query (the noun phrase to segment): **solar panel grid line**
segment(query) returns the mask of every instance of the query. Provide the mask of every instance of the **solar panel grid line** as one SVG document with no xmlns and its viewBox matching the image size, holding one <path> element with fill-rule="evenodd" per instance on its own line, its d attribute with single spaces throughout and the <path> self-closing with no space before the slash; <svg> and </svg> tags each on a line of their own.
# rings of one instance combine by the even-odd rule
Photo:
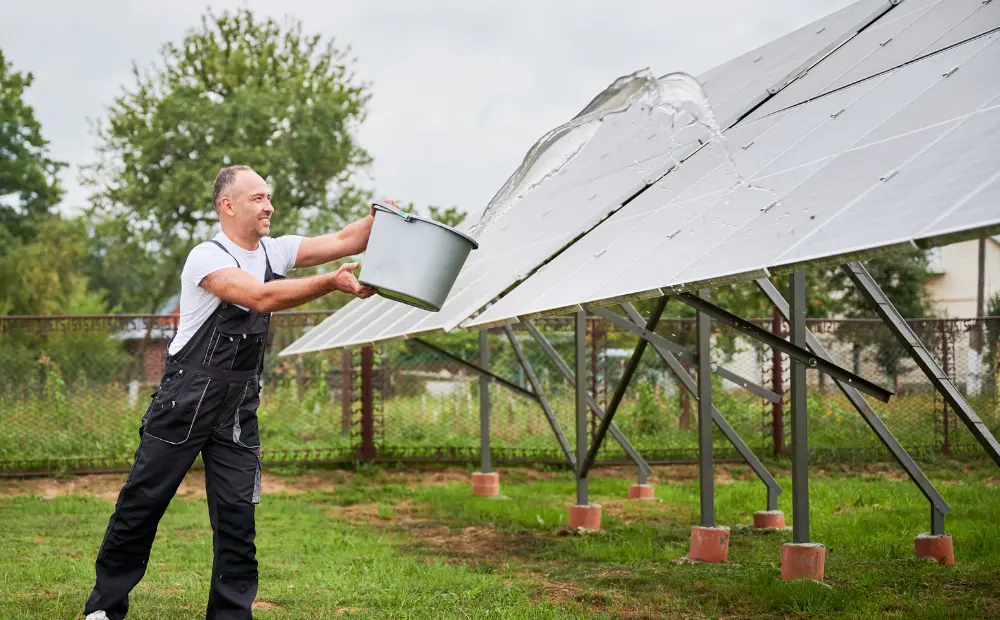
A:
<svg viewBox="0 0 1000 620">
<path fill-rule="evenodd" d="M 495 314 L 495 310 L 492 314 L 489 312 L 484 313 L 485 317 L 480 320 L 487 320 L 485 319 L 493 320 Z M 613 302 L 615 298 L 611 297 L 600 300 L 603 302 L 608 303 Z M 531 316 L 535 316 L 532 314 L 521 314 L 519 315 L 522 319 Z M 575 304 L 578 306 L 587 307 L 587 302 L 582 302 Z M 894 113 L 889 116 L 889 119 L 904 106 L 898 106 Z M 915 99 L 917 99 L 920 97 L 915 97 L 908 100 L 907 104 L 911 102 Z M 928 89 L 928 87 L 924 87 L 920 92 L 926 92 Z M 477 325 L 477 322 L 473 322 L 468 325 L 473 326 Z M 752 270 L 749 270 L 743 273 L 752 274 Z M 676 283 L 673 283 L 669 286 L 676 286 Z M 865 138 L 861 138 L 862 142 Z M 857 139 L 854 143 L 857 144 Z M 498 306 L 495 304 L 494 308 Z M 942 125 L 939 122 L 938 125 Z M 871 146 L 870 144 L 865 146 Z M 699 280 L 702 282 L 705 280 Z M 766 268 L 766 266 L 763 267 Z"/>
<path fill-rule="evenodd" d="M 841 243 L 837 253 L 862 252 L 883 244 L 916 244 L 916 239 L 959 209 L 990 183 L 989 178 L 996 168 L 996 150 L 988 142 L 1000 140 L 1000 110 L 993 113 L 977 112 L 964 124 L 956 126 L 898 169 L 898 174 L 890 173 L 872 192 L 849 207 L 830 225 L 823 227 L 824 238 L 807 239 L 781 257 L 780 263 L 805 262 L 831 253 L 831 239 L 840 239 L 849 234 L 850 244 Z M 889 212 L 882 213 L 878 210 L 879 204 L 910 204 L 908 216 L 903 222 Z M 967 146 L 972 138 L 982 138 L 971 146 Z M 878 231 L 878 244 L 873 243 L 875 229 Z"/>
<path fill-rule="evenodd" d="M 800 105 L 892 71 L 997 31 L 1000 26 L 1000 10 L 996 10 L 980 22 L 976 19 L 981 8 L 973 4 L 965 7 L 969 12 L 960 24 L 970 24 L 960 35 L 948 36 L 953 32 L 958 33 L 956 24 L 916 51 L 907 59 L 880 69 L 858 69 L 860 77 L 853 81 L 844 77 L 884 47 L 893 43 L 898 35 L 905 32 L 916 21 L 927 18 L 923 25 L 940 28 L 936 14 L 926 15 L 946 1 L 942 0 L 938 3 L 925 6 L 915 10 L 895 22 L 881 26 L 860 36 L 876 37 L 878 30 L 885 30 L 887 38 L 836 76 L 830 77 L 823 72 L 832 65 L 820 66 L 819 72 L 808 72 L 798 80 L 793 82 L 784 91 L 754 112 L 748 118 L 755 119 Z M 846 56 L 865 48 L 859 45 L 839 49 L 840 55 L 830 55 L 830 64 L 841 62 Z M 898 30 L 892 29 L 901 25 L 906 26 Z"/>
<path fill-rule="evenodd" d="M 849 209 L 856 203 L 860 201 L 871 192 L 875 190 L 884 182 L 888 182 L 900 170 L 942 141 L 954 132 L 978 112 L 973 112 L 951 126 L 934 140 L 912 154 L 893 170 L 889 171 L 880 179 L 879 183 L 874 184 L 867 190 L 846 204 L 839 210 L 828 217 L 827 223 L 831 222 Z M 821 225 L 810 232 L 775 259 L 776 265 L 780 265 L 783 258 L 793 252 L 796 248 L 805 243 L 822 229 Z"/>
<path fill-rule="evenodd" d="M 459 300 L 460 311 L 449 308 L 451 296 L 443 312 L 438 314 L 407 310 L 403 316 L 388 314 L 397 303 L 379 304 L 367 300 L 358 305 L 358 310 L 335 315 L 288 348 L 286 352 L 335 348 L 348 343 L 369 343 L 401 338 L 411 334 L 449 330 L 459 325 L 467 325 L 470 317 L 495 300 L 497 295 L 516 286 L 520 280 L 529 281 L 534 269 L 568 247 L 577 239 L 620 210 L 624 201 L 621 190 L 612 189 L 595 220 L 575 231 L 571 231 L 558 247 L 538 247 L 539 254 L 535 256 L 524 255 L 524 267 L 515 271 L 513 281 L 508 273 L 497 273 L 497 282 L 478 290 L 463 290 L 458 284 L 464 284 L 461 274 L 452 298 Z M 783 37 L 763 47 L 774 52 L 761 65 L 770 71 L 783 68 L 785 62 L 798 61 L 794 71 L 798 72 L 852 38 L 877 18 L 872 16 L 887 7 L 887 3 L 863 0 L 817 22 L 816 37 L 807 36 L 809 27 L 804 27 L 799 37 Z M 745 55 L 705 74 L 711 76 L 709 90 L 724 87 L 720 92 L 737 93 L 755 80 L 768 80 L 767 71 L 754 71 L 752 62 L 747 65 Z M 572 191 L 574 184 L 615 176 L 615 172 L 595 166 L 582 172 L 576 169 L 562 178 L 568 191 Z M 617 178 L 617 182 L 631 183 L 630 179 L 643 176 L 629 165 Z M 741 103 L 740 117 L 749 111 L 759 102 L 755 100 Z M 651 150 L 641 162 L 657 161 L 657 153 Z M 366 326 L 356 312 L 367 315 L 371 324 Z M 621 136 L 605 135 L 605 140 L 621 142 Z M 728 86 L 720 83 L 727 73 L 732 81 Z M 541 191 L 553 192 L 559 190 L 557 185 Z M 630 293 L 630 298 L 643 298 L 641 293 Z M 779 90 L 781 85 L 771 85 L 772 90 Z M 806 56 L 800 60 L 796 56 L 799 52 Z M 353 334 L 360 326 L 364 331 Z M 529 208 L 525 214 L 534 215 Z"/>
</svg>

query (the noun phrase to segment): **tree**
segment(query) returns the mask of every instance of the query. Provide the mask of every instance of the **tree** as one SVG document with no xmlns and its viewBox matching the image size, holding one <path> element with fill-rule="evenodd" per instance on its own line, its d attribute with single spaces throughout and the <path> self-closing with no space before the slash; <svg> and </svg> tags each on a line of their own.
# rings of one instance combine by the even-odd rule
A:
<svg viewBox="0 0 1000 620">
<path fill-rule="evenodd" d="M 30 241 L 34 236 L 39 222 L 49 217 L 51 210 L 61 199 L 62 190 L 58 181 L 58 173 L 66 164 L 48 158 L 48 141 L 43 138 L 40 124 L 35 117 L 33 108 L 24 101 L 24 93 L 33 84 L 34 76 L 30 73 L 16 72 L 0 49 L 0 255 L 19 241 Z"/>
<path fill-rule="evenodd" d="M 929 315 L 932 308 L 924 288 L 929 278 L 929 260 L 926 253 L 920 250 L 893 251 L 865 262 L 865 267 L 901 315 L 906 318 L 921 318 Z M 901 362 L 907 355 L 906 351 L 887 329 L 874 329 L 845 323 L 838 328 L 838 337 L 846 341 L 852 341 L 861 346 L 864 342 L 875 346 L 873 357 L 892 383 L 894 390 L 898 390 L 898 378 Z M 832 289 L 842 291 L 842 302 L 845 318 L 878 318 L 875 308 L 854 286 L 841 268 L 830 273 L 829 284 Z"/>
<path fill-rule="evenodd" d="M 443 224 L 454 227 L 458 226 L 467 216 L 466 212 L 460 210 L 456 207 L 441 208 L 432 205 L 428 207 L 430 218 Z"/>
<path fill-rule="evenodd" d="M 217 221 L 211 198 L 211 183 L 221 166 L 240 163 L 252 166 L 271 183 L 276 210 L 272 222 L 272 234 L 320 232 L 337 228 L 366 212 L 365 193 L 352 185 L 351 178 L 371 162 L 368 155 L 357 143 L 353 133 L 364 118 L 368 86 L 356 83 L 346 53 L 315 34 L 304 34 L 301 23 L 291 21 L 284 28 L 272 19 L 258 19 L 245 7 L 233 13 L 203 15 L 200 27 L 189 31 L 181 42 L 163 45 L 160 63 L 144 72 L 133 66 L 135 85 L 115 99 L 104 122 L 97 126 L 100 160 L 86 169 L 85 181 L 95 188 L 89 212 L 106 241 L 96 244 L 91 263 L 92 276 L 107 264 L 140 269 L 141 277 L 121 279 L 124 284 L 110 295 L 125 310 L 141 300 L 150 312 L 175 290 L 185 256 L 195 245 L 211 236 Z"/>
</svg>

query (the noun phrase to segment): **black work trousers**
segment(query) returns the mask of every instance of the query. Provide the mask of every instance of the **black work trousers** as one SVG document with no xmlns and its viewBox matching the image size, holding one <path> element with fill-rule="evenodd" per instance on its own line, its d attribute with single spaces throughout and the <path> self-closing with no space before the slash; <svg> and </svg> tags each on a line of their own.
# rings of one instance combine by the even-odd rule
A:
<svg viewBox="0 0 1000 620">
<path fill-rule="evenodd" d="M 96 584 L 85 607 L 86 614 L 103 609 L 111 620 L 124 619 L 129 607 L 129 594 L 145 573 L 158 524 L 177 489 L 199 453 L 203 457 L 209 514 L 213 533 L 214 556 L 206 617 L 210 620 L 240 620 L 252 618 L 251 605 L 257 592 L 258 578 L 255 541 L 255 509 L 260 493 L 260 445 L 256 411 L 260 400 L 257 377 L 240 383 L 228 382 L 199 373 L 176 368 L 168 371 L 143 420 L 139 431 L 140 441 L 133 465 L 118 498 L 96 560 Z"/>
</svg>

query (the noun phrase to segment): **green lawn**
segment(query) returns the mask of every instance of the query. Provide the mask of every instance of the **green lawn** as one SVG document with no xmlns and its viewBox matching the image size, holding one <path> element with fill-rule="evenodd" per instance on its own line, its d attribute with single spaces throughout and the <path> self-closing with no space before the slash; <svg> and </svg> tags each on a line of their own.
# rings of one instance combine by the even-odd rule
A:
<svg viewBox="0 0 1000 620">
<path fill-rule="evenodd" d="M 527 469 L 502 470 L 502 498 L 472 498 L 466 469 L 400 470 L 389 468 L 288 470 L 268 472 L 257 521 L 261 580 L 256 617 L 277 619 L 345 617 L 425 618 L 890 617 L 1000 617 L 1000 472 L 990 462 L 940 464 L 927 472 L 953 507 L 946 529 L 954 535 L 957 566 L 947 567 L 914 558 L 913 536 L 928 529 L 928 504 L 905 477 L 892 468 L 813 476 L 811 487 L 813 540 L 827 544 L 826 584 L 780 581 L 780 544 L 790 540 L 790 532 L 763 534 L 746 529 L 753 511 L 764 508 L 764 490 L 745 467 L 717 467 L 717 522 L 733 527 L 729 562 L 720 566 L 678 562 L 687 551 L 690 526 L 697 521 L 698 490 L 694 467 L 657 468 L 657 502 L 625 502 L 629 470 L 596 472 L 590 483 L 592 501 L 604 505 L 604 532 L 577 536 L 563 529 L 575 489 L 570 475 Z M 122 476 L 93 476 L 62 480 L 0 480 L 0 619 L 76 618 L 91 588 L 93 559 Z M 201 472 L 194 472 L 162 521 L 146 577 L 134 593 L 130 619 L 203 618 L 211 558 L 211 533 L 200 485 Z M 780 506 L 790 514 L 790 492 L 785 491 Z M 786 470 L 777 477 L 785 490 L 791 486 Z"/>
</svg>

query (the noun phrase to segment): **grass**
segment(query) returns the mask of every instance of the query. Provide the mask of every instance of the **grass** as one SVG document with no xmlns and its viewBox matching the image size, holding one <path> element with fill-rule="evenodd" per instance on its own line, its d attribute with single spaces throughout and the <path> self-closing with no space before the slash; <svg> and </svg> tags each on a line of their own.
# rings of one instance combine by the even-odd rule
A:
<svg viewBox="0 0 1000 620">
<path fill-rule="evenodd" d="M 879 466 L 849 473 L 815 473 L 810 488 L 812 538 L 827 546 L 826 583 L 780 581 L 780 547 L 791 533 L 758 533 L 743 527 L 764 503 L 764 490 L 745 466 L 716 467 L 716 521 L 733 527 L 728 563 L 720 565 L 678 563 L 687 550 L 691 524 L 697 523 L 698 485 L 694 467 L 657 468 L 655 502 L 623 501 L 630 476 L 628 469 L 598 471 L 590 481 L 591 502 L 603 504 L 603 532 L 581 535 L 566 531 L 567 506 L 576 498 L 570 476 L 526 468 L 501 471 L 502 498 L 472 498 L 466 469 L 402 470 L 374 466 L 351 470 L 289 468 L 266 473 L 264 498 L 258 509 L 258 552 L 261 580 L 256 617 L 282 619 L 342 617 L 411 618 L 606 618 L 995 617 L 1000 614 L 1000 479 L 993 463 L 946 463 L 926 471 L 953 507 L 946 526 L 954 538 L 957 566 L 942 566 L 913 557 L 913 536 L 928 529 L 927 503 L 910 482 L 895 469 Z M 90 476 L 63 480 L 8 480 L 0 486 L 0 618 L 75 618 L 92 587 L 93 559 L 122 476 Z M 202 616 L 211 561 L 211 532 L 197 472 L 190 477 L 162 521 L 146 577 L 134 592 L 131 619 Z M 791 522 L 790 492 L 779 499 Z M 779 484 L 789 490 L 788 471 L 778 471 Z"/>
</svg>

